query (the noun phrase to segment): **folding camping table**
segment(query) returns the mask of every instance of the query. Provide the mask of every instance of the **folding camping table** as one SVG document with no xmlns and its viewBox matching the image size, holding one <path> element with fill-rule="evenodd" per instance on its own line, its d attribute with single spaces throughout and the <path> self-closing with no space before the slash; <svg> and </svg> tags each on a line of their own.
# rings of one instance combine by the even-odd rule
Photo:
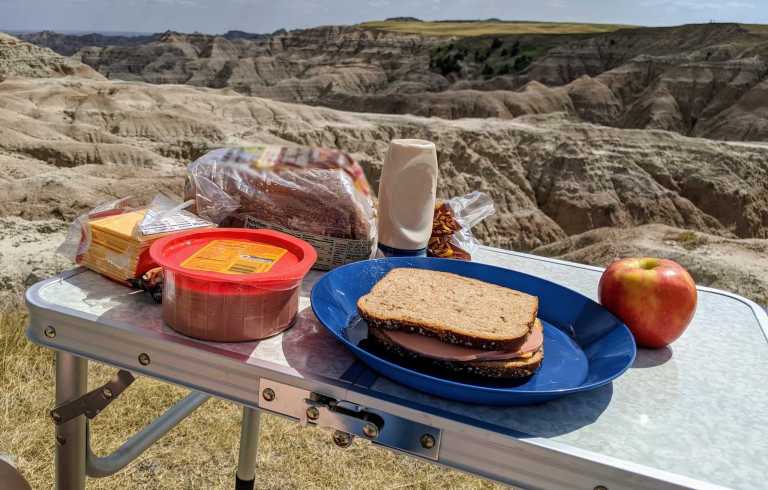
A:
<svg viewBox="0 0 768 490">
<path fill-rule="evenodd" d="M 322 274 L 314 271 L 305 281 L 298 321 L 282 335 L 258 342 L 226 344 L 198 341 L 178 334 L 162 324 L 161 309 L 145 294 L 124 288 L 82 268 L 33 285 L 26 294 L 30 313 L 29 340 L 56 351 L 56 471 L 57 489 L 82 489 L 87 476 L 102 477 L 117 472 L 212 395 L 244 406 L 237 480 L 238 488 L 247 488 L 256 471 L 259 413 L 263 410 L 309 424 L 331 428 L 334 442 L 343 447 L 355 436 L 415 457 L 525 488 L 574 488 L 599 490 L 625 488 L 765 488 L 768 471 L 768 318 L 764 310 L 751 301 L 726 292 L 700 287 L 698 311 L 690 328 L 670 349 L 639 351 L 634 367 L 610 385 L 536 406 L 490 407 L 453 402 L 408 389 L 370 371 L 324 330 L 308 308 L 310 287 Z M 96 456 L 89 446 L 86 413 L 91 417 L 123 388 L 131 372 L 152 377 L 191 389 L 191 393 L 109 456 Z M 550 279 L 594 298 L 602 269 L 483 247 L 476 260 Z M 99 391 L 85 394 L 88 359 L 126 370 Z"/>
</svg>

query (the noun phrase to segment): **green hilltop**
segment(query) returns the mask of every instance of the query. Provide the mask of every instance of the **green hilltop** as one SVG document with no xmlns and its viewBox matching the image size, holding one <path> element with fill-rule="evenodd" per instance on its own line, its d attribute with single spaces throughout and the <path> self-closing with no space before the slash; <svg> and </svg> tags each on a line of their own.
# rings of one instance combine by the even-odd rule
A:
<svg viewBox="0 0 768 490">
<path fill-rule="evenodd" d="M 522 34 L 584 34 L 610 32 L 625 28 L 638 27 L 633 25 L 564 22 L 508 21 L 494 19 L 471 21 L 452 20 L 444 21 L 421 21 L 417 19 L 398 18 L 379 21 L 371 21 L 358 24 L 361 28 L 418 34 L 430 36 L 448 36 L 463 37 Z"/>
</svg>

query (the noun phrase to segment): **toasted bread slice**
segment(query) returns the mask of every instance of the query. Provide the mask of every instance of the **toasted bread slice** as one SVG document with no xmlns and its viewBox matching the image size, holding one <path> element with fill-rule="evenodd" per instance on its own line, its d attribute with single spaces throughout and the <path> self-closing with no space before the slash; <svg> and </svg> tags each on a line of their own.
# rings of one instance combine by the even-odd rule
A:
<svg viewBox="0 0 768 490">
<path fill-rule="evenodd" d="M 419 365 L 449 377 L 458 376 L 472 379 L 515 380 L 523 381 L 527 378 L 533 376 L 540 367 L 543 360 L 543 346 L 528 357 L 508 360 L 484 361 L 452 361 L 427 358 L 407 350 L 392 342 L 376 328 L 369 327 L 369 333 L 368 338 L 372 346 L 378 348 L 409 365 Z"/>
<path fill-rule="evenodd" d="M 370 293 L 360 298 L 357 304 L 360 315 L 374 328 L 401 329 L 439 338 L 445 342 L 487 350 L 512 350 L 521 344 L 533 326 L 538 310 L 538 298 L 512 289 L 453 274 L 424 269 L 398 268 L 392 270 L 373 287 Z"/>
</svg>

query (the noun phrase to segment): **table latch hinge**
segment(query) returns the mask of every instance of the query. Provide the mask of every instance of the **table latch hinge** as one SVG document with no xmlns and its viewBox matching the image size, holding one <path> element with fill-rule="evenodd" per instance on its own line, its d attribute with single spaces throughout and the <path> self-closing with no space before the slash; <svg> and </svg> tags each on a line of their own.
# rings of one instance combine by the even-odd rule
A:
<svg viewBox="0 0 768 490">
<path fill-rule="evenodd" d="M 411 453 L 434 461 L 438 460 L 441 438 L 441 430 L 431 426 L 390 414 L 383 411 L 361 406 L 351 402 L 337 399 L 317 393 L 262 378 L 260 382 L 260 391 L 259 408 L 294 418 L 305 424 L 335 429 L 333 441 L 343 447 L 347 447 L 355 436 L 367 439 L 374 443 Z"/>
<path fill-rule="evenodd" d="M 109 381 L 103 385 L 87 393 L 76 399 L 64 402 L 56 406 L 50 411 L 50 415 L 56 425 L 61 425 L 81 415 L 85 415 L 88 419 L 92 419 L 102 411 L 124 391 L 135 379 L 131 373 L 125 370 L 119 370 L 115 376 Z"/>
</svg>

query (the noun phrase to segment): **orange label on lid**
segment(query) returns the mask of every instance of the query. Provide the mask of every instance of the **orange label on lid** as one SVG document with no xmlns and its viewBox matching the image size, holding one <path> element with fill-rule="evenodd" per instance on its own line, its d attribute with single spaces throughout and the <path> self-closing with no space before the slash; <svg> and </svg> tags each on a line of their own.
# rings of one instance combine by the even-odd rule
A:
<svg viewBox="0 0 768 490">
<path fill-rule="evenodd" d="M 181 266 L 188 269 L 238 275 L 268 272 L 274 264 L 287 253 L 286 249 L 271 245 L 240 240 L 213 240 L 194 253 L 182 262 Z"/>
</svg>

